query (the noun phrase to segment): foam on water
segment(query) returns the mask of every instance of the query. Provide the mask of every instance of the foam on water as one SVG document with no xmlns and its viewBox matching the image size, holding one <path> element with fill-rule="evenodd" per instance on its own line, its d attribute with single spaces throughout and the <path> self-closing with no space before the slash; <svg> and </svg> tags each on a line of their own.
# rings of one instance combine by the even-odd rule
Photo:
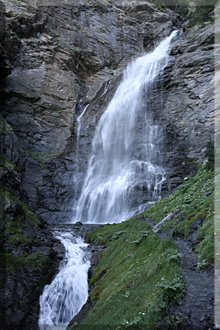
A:
<svg viewBox="0 0 220 330">
<path fill-rule="evenodd" d="M 65 246 L 65 257 L 60 266 L 59 272 L 50 285 L 45 286 L 43 293 L 40 298 L 40 309 L 39 326 L 40 330 L 64 330 L 72 319 L 80 310 L 87 300 L 88 296 L 88 270 L 90 266 L 90 263 L 88 259 L 88 253 L 86 249 L 88 245 L 84 243 L 83 239 L 79 237 L 75 237 L 73 233 L 69 232 L 60 232 L 56 231 L 54 234 L 57 239 Z"/>
</svg>

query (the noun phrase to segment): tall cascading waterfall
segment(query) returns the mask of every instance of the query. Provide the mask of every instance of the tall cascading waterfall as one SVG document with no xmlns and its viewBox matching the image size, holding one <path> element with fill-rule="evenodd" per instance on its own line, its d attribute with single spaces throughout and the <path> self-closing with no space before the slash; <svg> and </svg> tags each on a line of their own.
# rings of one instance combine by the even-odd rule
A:
<svg viewBox="0 0 220 330">
<path fill-rule="evenodd" d="M 157 163 L 159 150 L 157 141 L 160 137 L 160 127 L 154 124 L 151 117 L 145 111 L 143 95 L 166 65 L 169 59 L 168 53 L 172 38 L 178 33 L 174 31 L 171 35 L 161 42 L 153 52 L 138 58 L 127 67 L 123 79 L 105 112 L 102 116 L 96 130 L 92 145 L 92 153 L 89 163 L 86 177 L 78 203 L 76 216 L 74 221 L 81 221 L 87 223 L 100 223 L 119 222 L 129 218 L 142 207 L 132 208 L 132 202 L 137 186 L 146 186 L 150 201 L 158 198 L 165 176 L 165 170 Z M 40 298 L 40 307 L 39 326 L 40 330 L 65 330 L 72 319 L 80 310 L 88 298 L 88 270 L 90 266 L 89 257 L 86 249 L 88 245 L 82 239 L 71 232 L 71 226 L 67 229 L 56 230 L 54 235 L 65 247 L 65 257 L 60 266 L 59 272 L 50 285 L 46 286 Z M 80 132 L 82 115 L 86 112 L 86 108 L 78 121 L 78 138 Z M 139 133 L 137 127 L 142 127 Z"/>
<path fill-rule="evenodd" d="M 83 146 L 85 146 L 85 141 L 83 145 L 83 141 L 87 130 L 89 126 L 86 122 L 85 118 L 90 107 L 93 108 L 94 104 L 105 96 L 108 91 L 111 84 L 111 79 L 104 82 L 90 101 L 86 106 L 81 98 L 78 103 L 75 109 L 76 114 L 80 113 L 76 119 L 76 142 L 74 160 L 75 166 L 73 180 L 73 198 L 72 211 L 73 217 L 75 216 L 77 203 L 79 195 L 81 191 L 84 180 L 85 174 L 85 170 L 82 166 L 82 161 L 87 157 L 85 149 Z M 82 148 L 83 150 L 85 152 L 82 152 Z"/>
<path fill-rule="evenodd" d="M 163 168 L 154 162 L 155 156 L 158 152 L 155 142 L 159 132 L 159 127 L 154 125 L 150 116 L 146 118 L 145 108 L 143 100 L 143 92 L 149 88 L 155 79 L 168 63 L 169 57 L 168 53 L 171 40 L 178 33 L 175 30 L 171 35 L 161 42 L 154 51 L 136 59 L 136 60 L 129 64 L 124 73 L 123 78 L 112 100 L 101 118 L 95 133 L 92 144 L 92 154 L 88 166 L 87 173 L 80 197 L 77 204 L 76 215 L 74 221 L 80 221 L 84 223 L 113 223 L 120 222 L 127 219 L 133 215 L 139 210 L 141 206 L 133 208 L 132 203 L 136 189 L 140 186 L 146 186 L 149 200 L 154 201 L 159 197 L 162 185 L 165 180 L 165 172 Z M 137 130 L 137 120 L 145 121 L 145 126 L 142 130 L 142 137 Z M 137 149 L 139 149 L 139 158 L 135 154 Z"/>
</svg>

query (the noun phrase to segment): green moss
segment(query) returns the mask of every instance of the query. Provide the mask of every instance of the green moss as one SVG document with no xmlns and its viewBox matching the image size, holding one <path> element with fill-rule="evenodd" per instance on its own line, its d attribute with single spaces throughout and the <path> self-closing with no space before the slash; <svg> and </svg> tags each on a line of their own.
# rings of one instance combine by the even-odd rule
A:
<svg viewBox="0 0 220 330">
<path fill-rule="evenodd" d="M 195 223 L 199 221 L 203 222 L 203 226 L 198 230 L 197 241 L 198 245 L 196 249 L 198 256 L 198 267 L 205 266 L 213 262 L 214 250 L 214 231 L 213 227 L 214 201 L 214 176 L 213 171 L 210 170 L 205 166 L 193 177 L 186 180 L 176 191 L 166 198 L 163 199 L 157 203 L 139 217 L 148 218 L 157 223 L 164 219 L 169 214 L 178 210 L 180 210 L 178 214 L 162 228 L 162 231 L 172 230 L 174 236 L 181 236 L 188 237 Z"/>
<path fill-rule="evenodd" d="M 214 15 L 212 15 L 214 9 L 214 5 L 213 7 L 215 1 L 214 0 L 212 5 L 210 1 L 208 5 L 203 3 L 205 2 L 202 0 L 198 0 L 196 3 L 196 10 L 189 14 L 189 27 L 196 25 L 204 26 L 204 24 L 211 21 L 212 23 L 214 19 Z"/>
<path fill-rule="evenodd" d="M 13 134 L 13 132 L 12 128 L 3 117 L 4 116 L 0 115 L 0 134 Z"/>
<path fill-rule="evenodd" d="M 205 155 L 207 157 L 207 161 L 206 166 L 208 170 L 210 170 L 214 171 L 215 162 L 214 155 L 215 157 L 214 141 L 210 139 L 207 144 L 206 146 L 206 150 Z"/>
<path fill-rule="evenodd" d="M 139 221 L 133 219 L 123 223 L 114 225 L 107 225 L 89 234 L 89 240 L 100 244 L 105 244 L 106 247 L 101 256 L 95 272 L 90 282 L 91 294 L 91 299 L 94 307 L 80 327 L 95 327 L 102 326 L 106 329 L 114 329 L 131 328 L 135 326 L 135 329 L 153 329 L 158 325 L 166 314 L 168 306 L 177 302 L 183 294 L 184 287 L 183 278 L 180 270 L 179 261 L 179 255 L 174 243 L 170 240 L 162 241 L 151 229 L 144 221 Z"/>
<path fill-rule="evenodd" d="M 22 245 L 26 245 L 31 246 L 32 242 L 32 239 L 28 236 L 23 233 L 21 228 L 19 228 L 14 225 L 13 226 L 11 222 L 7 222 L 5 228 L 5 235 L 7 238 L 7 244 L 8 244 L 12 247 L 14 247 Z"/>
<path fill-rule="evenodd" d="M 203 225 L 198 231 L 197 235 L 197 239 L 199 243 L 196 248 L 196 251 L 198 255 L 198 266 L 199 268 L 203 268 L 209 265 L 214 263 L 214 230 L 213 215 L 214 214 L 210 213 L 207 218 Z"/>
<path fill-rule="evenodd" d="M 197 30 L 193 30 L 191 29 L 187 35 L 187 40 L 191 43 L 192 43 L 197 40 L 198 36 L 198 32 Z"/>
<path fill-rule="evenodd" d="M 38 217 L 35 213 L 30 210 L 26 203 L 23 202 L 18 199 L 16 199 L 16 201 L 22 208 L 25 214 L 26 218 L 31 225 L 37 227 L 40 225 L 40 221 Z"/>
<path fill-rule="evenodd" d="M 29 251 L 31 247 L 34 243 L 35 237 L 34 239 L 33 231 L 38 230 L 41 224 L 40 220 L 35 213 L 30 210 L 26 203 L 20 200 L 10 192 L 4 189 L 0 189 L 0 194 L 4 199 L 5 208 L 11 210 L 15 210 L 12 212 L 6 212 L 2 211 L 0 214 L 2 220 L 0 224 L 1 233 L 0 238 L 6 242 L 7 251 L 15 251 L 18 247 L 22 248 L 23 253 Z"/>
<path fill-rule="evenodd" d="M 214 191 L 214 181 L 213 172 L 206 169 L 207 168 L 202 168 L 195 176 L 186 180 L 182 185 L 177 188 L 175 192 L 158 202 L 140 216 L 149 219 L 157 223 L 164 219 L 169 214 L 179 210 L 179 211 L 172 221 L 168 222 L 163 229 L 166 230 L 170 228 L 174 229 L 175 234 L 176 233 L 187 237 L 194 222 L 207 219 L 208 215 L 213 213 L 214 203 L 214 199 L 213 195 Z"/>
<path fill-rule="evenodd" d="M 11 161 L 4 157 L 0 157 L 0 167 L 5 167 L 9 169 L 14 170 L 16 167 L 16 165 Z"/>
<path fill-rule="evenodd" d="M 47 162 L 53 160 L 51 159 L 57 158 L 60 154 L 60 153 L 56 151 L 53 151 L 49 152 L 29 152 L 29 154 L 32 158 L 36 160 L 40 163 L 43 164 Z"/>
<path fill-rule="evenodd" d="M 0 267 L 5 267 L 3 268 L 7 271 L 5 272 L 12 272 L 22 268 L 22 269 L 26 270 L 24 269 L 30 270 L 30 268 L 34 269 L 39 270 L 47 266 L 50 261 L 49 257 L 46 256 L 42 253 L 35 253 L 31 255 L 28 255 L 16 256 L 10 253 L 2 253 L 1 251 L 0 256 Z"/>
<path fill-rule="evenodd" d="M 40 221 L 37 215 L 32 211 L 31 211 L 26 203 L 20 200 L 20 199 L 7 189 L 1 188 L 0 191 L 0 196 L 5 199 L 4 200 L 6 206 L 8 205 L 17 204 L 21 207 L 28 222 L 30 224 L 33 226 L 37 227 L 40 225 Z"/>
<path fill-rule="evenodd" d="M 164 11 L 165 11 L 167 7 L 165 3 L 163 2 L 165 1 L 159 0 L 151 0 L 152 3 L 157 6 L 158 9 L 163 12 Z"/>
<path fill-rule="evenodd" d="M 151 2 L 157 6 L 159 10 L 163 11 L 167 9 L 168 8 L 178 13 L 183 19 L 188 18 L 189 20 L 189 27 L 191 27 L 195 25 L 204 25 L 204 23 L 208 22 L 213 21 L 213 15 L 212 15 L 214 7 L 217 4 L 218 0 L 209 0 L 207 3 L 207 0 L 151 0 Z"/>
</svg>

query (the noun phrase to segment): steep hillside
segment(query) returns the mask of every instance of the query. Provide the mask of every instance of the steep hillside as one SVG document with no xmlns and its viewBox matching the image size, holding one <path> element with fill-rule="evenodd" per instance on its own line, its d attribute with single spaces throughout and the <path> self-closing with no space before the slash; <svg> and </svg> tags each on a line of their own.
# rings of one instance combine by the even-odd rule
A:
<svg viewBox="0 0 220 330">
<path fill-rule="evenodd" d="M 98 263 L 90 280 L 90 299 L 88 304 L 81 313 L 69 329 L 99 328 L 103 326 L 107 329 L 211 329 L 214 322 L 214 309 L 213 305 L 214 293 L 214 282 L 213 271 L 214 255 L 213 188 L 213 172 L 204 167 L 197 175 L 189 179 L 168 197 L 157 203 L 147 211 L 133 219 L 116 225 L 106 225 L 86 236 L 88 240 L 99 245 L 104 245 L 104 250 L 100 255 Z M 162 220 L 159 226 L 155 225 Z M 172 213 L 173 217 L 167 218 Z M 163 219 L 167 219 L 164 223 Z"/>
</svg>

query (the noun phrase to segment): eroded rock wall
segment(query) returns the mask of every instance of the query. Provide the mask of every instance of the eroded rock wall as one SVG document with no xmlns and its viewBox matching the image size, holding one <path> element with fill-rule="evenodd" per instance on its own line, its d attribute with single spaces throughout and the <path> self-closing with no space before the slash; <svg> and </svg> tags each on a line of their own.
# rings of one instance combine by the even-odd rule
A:
<svg viewBox="0 0 220 330">
<path fill-rule="evenodd" d="M 130 60 L 150 50 L 174 29 L 182 27 L 181 17 L 169 9 L 162 11 L 146 0 L 138 1 L 78 1 L 68 0 L 64 1 L 10 0 L 0 2 L 0 34 L 1 38 L 0 57 L 1 114 L 2 118 L 0 122 L 2 145 L 2 155 L 0 173 L 2 183 L 8 192 L 8 205 L 3 199 L 4 215 L 9 228 L 5 239 L 14 237 L 9 230 L 14 230 L 13 221 L 25 221 L 21 232 L 6 247 L 6 252 L 20 256 L 24 253 L 33 254 L 38 250 L 49 258 L 53 255 L 53 237 L 40 219 L 36 220 L 27 205 L 49 223 L 67 221 L 71 219 L 73 202 L 79 193 L 84 177 L 91 148 L 91 143 L 95 128 L 101 115 L 117 88 L 124 68 Z M 202 163 L 205 158 L 205 151 L 208 140 L 213 137 L 213 79 L 214 59 L 213 55 L 214 37 L 212 23 L 203 26 L 185 27 L 173 46 L 169 65 L 146 96 L 146 102 L 153 113 L 155 122 L 159 123 L 163 128 L 165 140 L 162 150 L 164 165 L 167 169 L 168 180 L 163 193 L 174 188 L 188 175 L 194 171 L 196 163 Z M 34 275 L 33 260 L 28 258 L 30 264 L 26 264 L 32 283 L 26 280 L 27 273 L 20 271 L 20 280 L 16 282 L 17 273 L 10 274 L 7 286 L 8 294 L 16 292 L 16 299 L 9 301 L 9 320 L 13 314 L 11 328 L 21 324 L 29 327 L 36 322 L 39 295 L 45 283 L 45 276 Z M 42 259 L 36 271 L 41 272 L 45 265 L 46 269 L 54 267 L 48 259 Z M 33 286 L 37 286 L 37 293 L 33 298 L 30 293 Z M 29 221 L 30 214 L 35 219 L 34 223 Z M 87 107 L 80 123 L 79 117 Z M 34 312 L 28 307 L 33 303 Z M 17 250 L 17 243 L 22 246 Z"/>
<path fill-rule="evenodd" d="M 196 172 L 198 167 L 206 160 L 207 142 L 213 140 L 214 130 L 214 29 L 213 24 L 209 22 L 203 26 L 196 26 L 182 30 L 179 38 L 175 41 L 171 50 L 171 58 L 169 64 L 156 82 L 149 96 L 151 108 L 155 115 L 155 120 L 163 127 L 164 133 L 164 145 L 162 149 L 164 164 L 167 169 L 168 179 L 168 187 L 163 187 L 172 189 L 182 182 L 183 178 Z"/>
<path fill-rule="evenodd" d="M 170 33 L 177 21 L 176 16 L 170 11 L 160 12 L 157 8 L 146 1 L 142 1 L 135 5 L 124 1 L 111 1 L 107 6 L 98 1 L 68 1 L 56 3 L 33 1 L 29 2 L 12 0 L 6 3 L 6 23 L 10 32 L 10 37 L 14 36 L 17 46 L 14 57 L 9 55 L 12 65 L 12 71 L 7 80 L 5 91 L 6 104 L 3 110 L 3 114 L 8 123 L 12 126 L 19 141 L 28 155 L 24 167 L 22 184 L 30 206 L 34 209 L 47 221 L 62 221 L 71 218 L 71 210 L 69 206 L 74 198 L 74 173 L 79 172 L 79 176 L 83 176 L 87 163 L 93 132 L 99 118 L 117 86 L 124 66 L 133 58 L 152 48 L 159 40 Z M 76 117 L 78 117 L 87 103 L 89 106 L 83 119 L 80 142 L 77 144 L 77 128 Z M 74 157 L 78 149 L 78 157 Z"/>
<path fill-rule="evenodd" d="M 128 1 L 67 1 L 63 2 L 21 1 L 12 0 L 5 3 L 8 32 L 6 50 L 13 69 L 8 77 L 4 91 L 6 104 L 3 110 L 3 116 L 12 127 L 27 156 L 23 169 L 22 185 L 29 204 L 35 210 L 47 221 L 52 222 L 69 220 L 71 216 L 71 206 L 79 191 L 85 172 L 91 147 L 91 142 L 94 130 L 100 117 L 118 85 L 123 69 L 130 60 L 151 49 L 175 28 L 180 28 L 182 23 L 178 15 L 169 9 L 163 11 L 147 1 L 132 2 Z M 179 38 L 171 53 L 172 57 L 170 64 L 165 73 L 150 95 L 156 120 L 163 126 L 166 138 L 163 150 L 165 166 L 169 175 L 169 182 L 165 188 L 175 188 L 182 180 L 184 176 L 190 174 L 194 165 L 189 166 L 192 160 L 202 162 L 207 141 L 212 132 L 213 102 L 212 88 L 213 68 L 213 27 L 208 25 L 203 28 L 188 28 Z M 80 132 L 77 119 L 83 111 L 88 106 L 80 124 Z"/>
</svg>

